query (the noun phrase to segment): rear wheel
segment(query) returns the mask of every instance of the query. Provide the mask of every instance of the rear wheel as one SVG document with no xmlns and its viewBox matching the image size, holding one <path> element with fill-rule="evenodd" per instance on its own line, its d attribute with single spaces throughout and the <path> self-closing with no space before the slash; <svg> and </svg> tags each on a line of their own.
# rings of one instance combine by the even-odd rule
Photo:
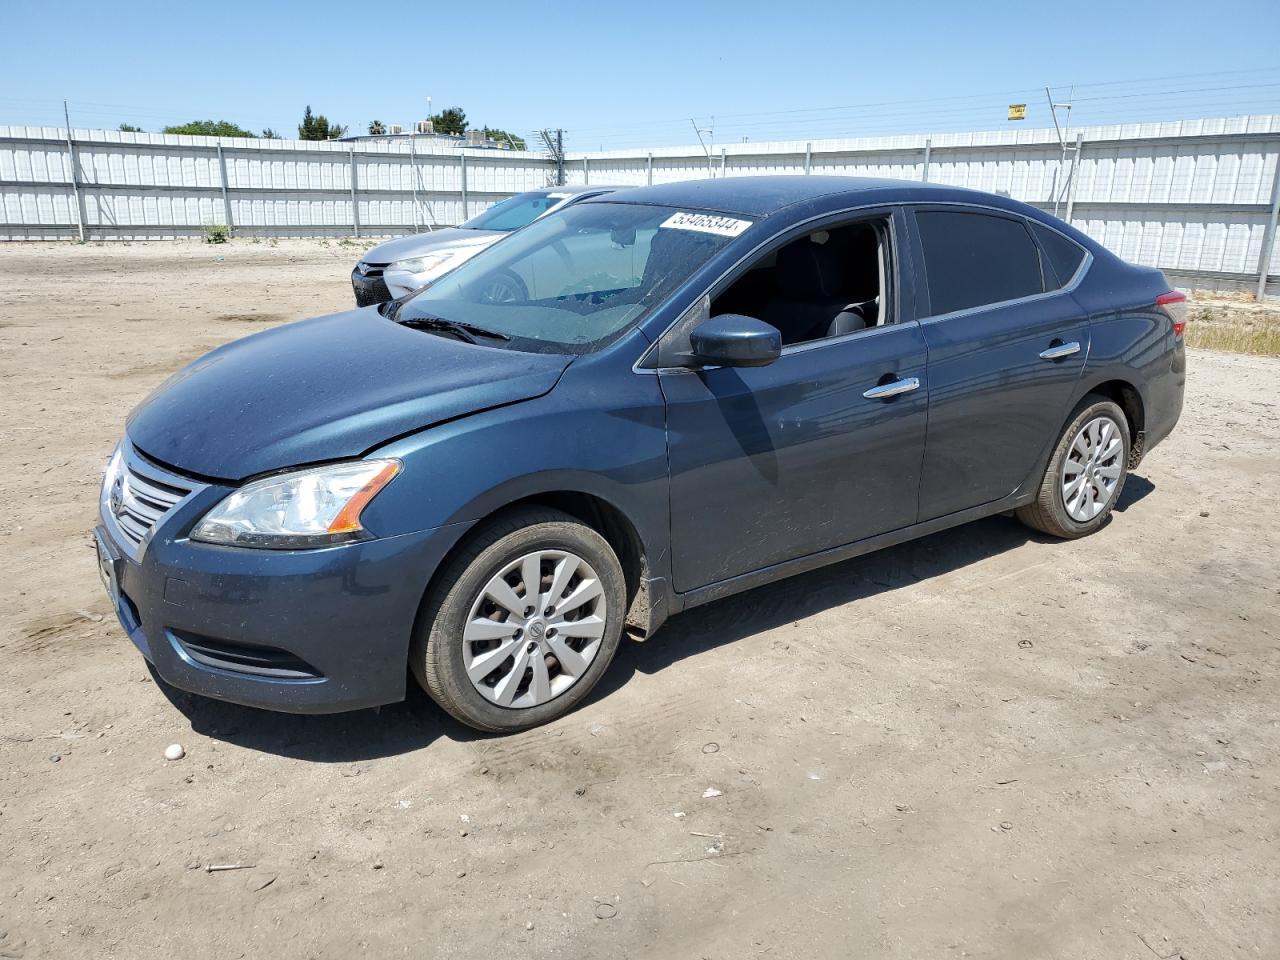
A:
<svg viewBox="0 0 1280 960">
<path fill-rule="evenodd" d="M 1063 432 L 1049 461 L 1035 501 L 1017 510 L 1018 518 L 1032 528 L 1062 538 L 1077 538 L 1094 532 L 1106 522 L 1118 499 L 1126 481 L 1131 439 L 1125 413 L 1114 402 L 1091 394 L 1083 400 Z"/>
<path fill-rule="evenodd" d="M 596 531 L 565 513 L 543 508 L 522 508 L 501 515 L 478 530 L 464 548 L 447 562 L 426 600 L 412 654 L 412 670 L 431 697 L 453 717 L 479 730 L 509 733 L 541 724 L 569 712 L 592 690 L 617 650 L 625 611 L 625 582 L 619 561 L 607 542 Z"/>
</svg>

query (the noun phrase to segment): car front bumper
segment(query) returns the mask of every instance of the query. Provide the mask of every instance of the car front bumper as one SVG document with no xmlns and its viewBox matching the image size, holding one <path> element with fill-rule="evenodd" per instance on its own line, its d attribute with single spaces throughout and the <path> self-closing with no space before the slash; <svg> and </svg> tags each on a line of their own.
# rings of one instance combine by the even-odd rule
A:
<svg viewBox="0 0 1280 960">
<path fill-rule="evenodd" d="M 388 269 L 384 274 L 383 279 L 390 296 L 397 299 L 415 292 L 425 286 L 438 277 L 430 274 L 414 274 L 402 271 Z"/>
<path fill-rule="evenodd" d="M 358 268 L 352 271 L 351 280 L 357 307 L 372 306 L 393 299 L 393 295 L 390 291 L 380 270 L 376 275 L 363 275 Z"/>
<path fill-rule="evenodd" d="M 95 530 L 102 577 L 123 628 L 160 677 L 181 690 L 250 706 L 295 713 L 330 713 L 380 705 L 404 699 L 410 642 L 421 599 L 433 572 L 469 524 L 455 524 L 423 531 L 318 550 L 280 551 L 215 546 L 195 542 L 167 531 L 185 531 L 226 491 L 212 487 L 162 520 L 141 551 L 125 547 L 106 513 Z"/>
</svg>

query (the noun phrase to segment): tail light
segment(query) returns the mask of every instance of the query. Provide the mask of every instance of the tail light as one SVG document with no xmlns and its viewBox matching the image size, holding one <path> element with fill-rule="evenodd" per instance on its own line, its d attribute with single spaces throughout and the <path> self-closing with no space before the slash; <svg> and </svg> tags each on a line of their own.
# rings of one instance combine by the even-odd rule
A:
<svg viewBox="0 0 1280 960">
<path fill-rule="evenodd" d="M 1171 318 L 1176 339 L 1182 339 L 1187 321 L 1188 308 L 1186 295 L 1177 291 L 1172 291 L 1159 295 L 1156 299 L 1156 305 L 1164 310 Z"/>
</svg>

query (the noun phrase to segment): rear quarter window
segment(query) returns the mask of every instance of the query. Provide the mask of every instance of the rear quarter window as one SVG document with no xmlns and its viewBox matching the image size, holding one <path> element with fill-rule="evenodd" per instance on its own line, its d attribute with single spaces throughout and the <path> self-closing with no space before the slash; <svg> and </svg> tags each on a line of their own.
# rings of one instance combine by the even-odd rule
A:
<svg viewBox="0 0 1280 960">
<path fill-rule="evenodd" d="M 1079 268 L 1085 256 L 1086 251 L 1076 243 L 1056 231 L 1034 221 L 1029 221 L 1032 229 L 1043 251 L 1048 262 L 1045 273 L 1046 289 L 1057 289 L 1069 283 Z"/>
<path fill-rule="evenodd" d="M 918 210 L 916 217 L 924 257 L 930 312 L 933 316 L 1016 299 L 1041 293 L 1046 289 L 1038 248 L 1021 220 L 979 213 L 932 210 Z"/>
</svg>

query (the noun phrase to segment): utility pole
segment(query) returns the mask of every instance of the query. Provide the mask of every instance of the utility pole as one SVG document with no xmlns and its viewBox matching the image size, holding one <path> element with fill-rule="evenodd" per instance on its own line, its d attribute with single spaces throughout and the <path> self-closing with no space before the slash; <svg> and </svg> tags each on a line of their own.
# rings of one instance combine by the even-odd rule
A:
<svg viewBox="0 0 1280 960">
<path fill-rule="evenodd" d="M 66 139 L 70 165 L 73 194 L 76 211 L 79 240 L 82 244 L 86 240 L 84 210 L 81 198 L 79 178 L 78 163 L 73 144 L 71 127 L 69 119 L 69 110 L 67 100 L 64 98 L 64 117 L 66 124 Z"/>
<path fill-rule="evenodd" d="M 712 140 L 712 145 L 714 145 L 714 137 L 713 128 L 700 129 L 694 119 L 690 117 L 690 122 L 698 138 L 707 159 L 708 178 L 714 178 L 714 172 L 712 154 L 711 150 L 703 139 L 702 135 L 705 131 Z"/>
<path fill-rule="evenodd" d="M 1080 165 L 1083 139 L 1083 132 L 1077 132 L 1073 157 L 1067 180 L 1066 191 L 1066 200 L 1065 219 L 1068 224 L 1072 223 L 1075 193 L 1076 167 Z"/>
<path fill-rule="evenodd" d="M 555 163 L 556 171 L 555 178 L 557 186 L 562 186 L 566 183 L 565 164 L 565 157 L 563 143 L 564 129 L 558 128 L 554 130 L 545 129 L 539 130 L 539 137 Z"/>
<path fill-rule="evenodd" d="M 1071 101 L 1060 103 L 1054 101 L 1049 87 L 1045 86 L 1045 91 L 1060 146 L 1060 165 L 1054 193 L 1053 215 L 1057 216 L 1060 200 L 1066 193 L 1073 177 L 1081 146 L 1081 138 L 1078 137 L 1072 162 L 1070 172 L 1066 177 L 1062 177 L 1062 172 L 1066 166 L 1068 149 L 1063 128 L 1059 126 L 1057 112 L 1059 108 L 1064 108 L 1066 112 L 1066 122 L 1069 126 L 1070 111 L 1072 106 Z"/>
</svg>

